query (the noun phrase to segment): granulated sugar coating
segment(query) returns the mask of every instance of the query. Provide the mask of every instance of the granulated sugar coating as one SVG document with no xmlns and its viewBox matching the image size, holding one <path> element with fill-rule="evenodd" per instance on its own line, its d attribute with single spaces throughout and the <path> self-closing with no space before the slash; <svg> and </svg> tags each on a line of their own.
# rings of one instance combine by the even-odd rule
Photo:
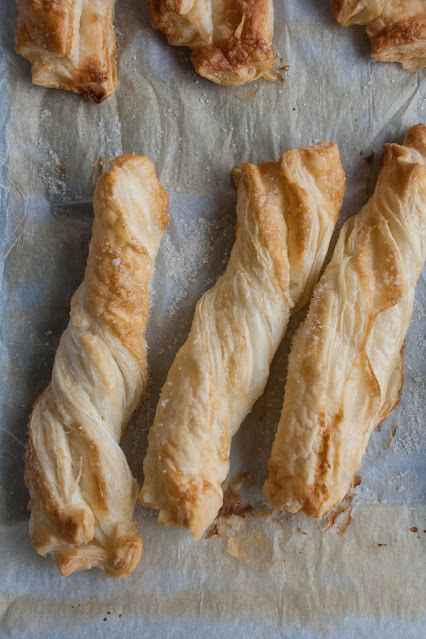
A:
<svg viewBox="0 0 426 639">
<path fill-rule="evenodd" d="M 177 247 L 167 235 L 164 240 L 164 249 L 167 254 L 167 258 L 170 264 L 170 276 L 173 280 L 185 283 L 191 282 L 195 282 L 198 274 L 202 267 L 209 262 L 210 254 L 213 248 L 214 242 L 219 232 L 224 227 L 224 222 L 215 220 L 212 221 L 202 217 L 185 222 L 181 217 L 178 224 L 182 224 L 183 236 L 183 241 Z"/>
<path fill-rule="evenodd" d="M 195 284 L 200 273 L 208 264 L 211 260 L 216 240 L 220 232 L 224 238 L 227 233 L 227 227 L 230 218 L 226 216 L 214 221 L 201 217 L 184 222 L 183 218 L 179 219 L 180 232 L 182 236 L 181 242 L 177 245 L 170 237 L 166 236 L 163 243 L 163 247 L 166 257 L 169 275 L 178 285 L 178 289 L 166 312 L 166 316 L 170 319 L 179 311 L 180 303 L 187 297 L 190 284 Z M 213 284 L 215 280 L 209 278 L 205 284 Z M 223 261 L 227 260 L 227 255 L 224 255 Z"/>
</svg>

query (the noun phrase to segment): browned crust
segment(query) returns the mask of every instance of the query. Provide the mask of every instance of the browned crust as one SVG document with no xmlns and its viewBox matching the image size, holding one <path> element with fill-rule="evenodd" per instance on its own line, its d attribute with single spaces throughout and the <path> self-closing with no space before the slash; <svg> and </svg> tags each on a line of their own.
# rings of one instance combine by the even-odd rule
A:
<svg viewBox="0 0 426 639">
<path fill-rule="evenodd" d="M 315 479 L 310 492 L 299 510 L 308 516 L 317 519 L 321 519 L 327 516 L 342 500 L 338 498 L 333 505 L 324 513 L 319 514 L 321 507 L 328 495 L 328 491 L 327 484 L 325 480 L 326 472 L 331 466 L 328 460 L 328 446 L 331 435 L 337 427 L 337 422 L 343 417 L 339 414 L 328 427 L 323 426 L 321 430 L 321 441 L 318 454 L 318 462 Z M 373 429 L 376 429 L 385 421 L 400 402 L 402 397 L 403 385 L 403 372 L 404 343 L 400 353 L 400 359 L 397 365 L 401 370 L 401 383 L 394 403 L 390 405 L 386 411 L 380 417 Z M 353 473 L 351 484 L 359 470 L 358 467 Z"/>
<path fill-rule="evenodd" d="M 407 196 L 407 188 L 412 180 L 417 176 L 418 179 L 424 179 L 424 172 L 423 168 L 420 164 L 406 163 L 398 161 L 404 148 L 391 144 L 386 144 L 382 156 L 380 173 L 384 170 L 388 171 L 389 178 L 388 182 L 393 191 L 404 201 Z M 419 142 L 418 137 L 416 142 Z"/>
<path fill-rule="evenodd" d="M 310 516 L 314 516 L 321 504 L 327 491 L 326 476 L 331 467 L 329 459 L 330 440 L 337 422 L 341 420 L 342 416 L 341 414 L 335 417 L 332 424 L 328 424 L 323 420 L 320 427 L 318 452 L 317 459 L 317 465 L 315 475 L 315 479 L 311 489 L 310 493 L 306 499 L 301 510 Z"/>
<path fill-rule="evenodd" d="M 309 200 L 307 194 L 297 182 L 298 166 L 302 165 L 315 179 L 317 186 L 326 205 L 326 212 L 335 224 L 343 201 L 345 185 L 345 174 L 340 162 L 338 146 L 332 142 L 322 142 L 314 147 L 307 147 L 290 151 L 282 156 L 281 161 L 282 178 L 289 203 L 289 217 L 293 223 L 294 228 L 292 232 L 295 250 L 290 260 L 292 265 L 301 267 L 303 263 L 303 256 L 306 252 L 311 230 L 311 219 L 308 213 Z"/>
<path fill-rule="evenodd" d="M 345 189 L 345 174 L 340 161 L 340 155 L 337 145 L 332 142 L 321 142 L 313 147 L 307 147 L 290 151 L 281 157 L 281 175 L 288 207 L 287 223 L 289 235 L 289 260 L 291 267 L 291 279 L 295 280 L 301 278 L 303 272 L 306 267 L 304 257 L 309 249 L 309 242 L 311 237 L 312 217 L 309 211 L 312 207 L 308 194 L 299 184 L 297 178 L 300 166 L 310 173 L 320 193 L 324 205 L 323 209 L 334 225 L 337 220 L 343 201 Z M 293 314 L 307 302 L 310 292 L 309 288 L 300 294 L 299 302 L 292 309 Z"/>
<path fill-rule="evenodd" d="M 219 46 L 211 45 L 192 49 L 191 60 L 199 74 L 209 79 L 220 79 L 222 84 L 235 82 L 235 78 L 243 77 L 249 69 L 253 71 L 253 77 L 272 69 L 274 62 L 274 58 L 271 48 L 264 39 L 255 38 L 248 35 L 242 38 L 230 37 Z"/>
<path fill-rule="evenodd" d="M 91 540 L 93 536 L 93 528 L 94 522 L 93 515 L 83 508 L 70 510 L 64 513 L 51 491 L 44 472 L 36 453 L 31 436 L 32 430 L 33 413 L 38 403 L 42 398 L 43 394 L 38 396 L 35 401 L 28 425 L 30 437 L 27 443 L 24 458 L 25 467 L 24 474 L 25 483 L 31 495 L 37 499 L 48 518 L 54 531 L 63 538 L 66 542 L 71 544 L 75 543 L 79 544 Z M 46 536 L 45 525 L 40 528 L 36 525 L 31 530 L 32 542 L 35 548 L 43 547 Z M 31 509 L 32 504 L 30 500 L 28 507 Z"/>
<path fill-rule="evenodd" d="M 146 342 L 141 336 L 146 323 L 149 309 L 149 301 L 143 294 L 144 289 L 148 285 L 153 273 L 153 265 L 145 248 L 133 238 L 128 238 L 123 234 L 122 222 L 119 218 L 107 224 L 109 229 L 116 240 L 112 242 L 106 237 L 98 237 L 93 241 L 92 250 L 89 256 L 85 277 L 88 304 L 94 315 L 112 331 L 139 361 L 145 360 Z M 127 273 L 136 265 L 143 276 L 136 286 Z M 133 316 L 134 320 L 131 324 L 124 323 L 122 318 Z M 120 260 L 120 267 L 114 267 L 113 260 Z M 111 296 L 111 290 L 116 293 Z"/>
<path fill-rule="evenodd" d="M 423 123 L 419 123 L 409 129 L 406 133 L 404 137 L 404 146 L 409 147 L 418 151 L 422 155 L 426 155 L 426 127 Z"/>
<path fill-rule="evenodd" d="M 140 560 L 142 553 L 142 541 L 137 535 L 137 529 L 133 526 L 128 534 L 122 535 L 117 539 L 113 547 L 109 552 L 101 548 L 95 548 L 90 544 L 76 548 L 70 547 L 69 549 L 56 553 L 54 559 L 61 575 L 65 577 L 82 570 L 90 569 L 93 565 L 93 560 L 95 556 L 97 560 L 97 566 L 102 569 L 107 576 L 113 578 L 119 578 L 127 576 L 134 571 Z"/>
<path fill-rule="evenodd" d="M 272 32 L 269 36 L 269 27 L 271 7 L 269 0 L 234 0 L 225 8 L 224 15 L 218 18 L 226 27 L 227 36 L 223 37 L 224 29 L 213 30 L 212 41 L 202 43 L 200 36 L 196 43 L 185 38 L 185 21 L 180 15 L 180 0 L 173 2 L 162 0 L 147 0 L 153 27 L 165 33 L 169 43 L 176 46 L 189 46 L 192 51 L 191 60 L 199 74 L 219 84 L 235 86 L 255 79 L 264 74 L 269 79 L 276 79 L 266 73 L 272 69 L 274 62 L 274 56 L 270 45 Z"/>
<path fill-rule="evenodd" d="M 331 8 L 335 16 L 341 11 L 344 5 L 346 0 L 331 0 Z"/>
<path fill-rule="evenodd" d="M 284 296 L 288 297 L 290 273 L 283 258 L 282 243 L 279 238 L 283 237 L 279 225 L 279 220 L 270 215 L 265 199 L 270 194 L 275 194 L 281 191 L 280 174 L 280 162 L 271 162 L 261 164 L 259 168 L 251 163 L 242 163 L 238 179 L 244 182 L 245 191 L 252 201 L 255 217 L 264 241 L 272 260 L 276 279 Z"/>
<path fill-rule="evenodd" d="M 37 510 L 43 511 L 43 520 L 40 520 L 37 513 L 32 514 L 30 525 L 31 542 L 39 554 L 47 554 L 60 538 L 62 543 L 62 549 L 52 553 L 61 575 L 68 576 L 77 571 L 89 569 L 95 565 L 109 577 L 118 578 L 124 577 L 133 572 L 139 562 L 142 552 L 142 541 L 139 537 L 135 526 L 131 523 L 128 533 L 118 537 L 110 549 L 91 543 L 94 533 L 94 518 L 90 508 L 76 508 L 64 510 L 58 503 L 49 487 L 44 471 L 38 459 L 32 440 L 32 413 L 29 422 L 29 437 L 24 458 L 25 466 L 24 477 L 26 485 L 32 497 L 28 505 L 31 510 L 37 501 Z M 108 516 L 109 510 L 103 495 L 105 491 L 104 477 L 98 473 L 92 476 L 97 488 L 96 506 Z M 101 458 L 98 446 L 91 445 L 91 453 L 94 465 Z M 42 397 L 43 393 L 37 398 L 33 410 Z M 52 529 L 46 525 L 46 516 Z"/>
<path fill-rule="evenodd" d="M 329 496 L 329 489 L 330 479 L 326 477 L 328 472 L 337 466 L 336 459 L 330 458 L 330 442 L 335 432 L 337 432 L 339 423 L 343 417 L 343 413 L 341 412 L 331 420 L 325 421 L 323 416 L 320 428 L 316 470 L 315 475 L 315 479 L 307 493 L 300 510 L 308 516 L 317 519 L 321 519 L 329 514 L 341 501 L 340 497 L 328 508 L 326 512 L 322 512 L 322 506 Z M 381 413 L 373 430 L 377 428 L 391 413 L 400 402 L 402 396 L 403 382 L 403 362 L 404 344 L 400 352 L 400 358 L 396 366 L 400 372 L 401 380 L 399 390 L 394 402 L 387 409 L 384 413 Z M 366 363 L 366 370 L 371 378 L 370 382 L 372 387 L 377 386 L 376 396 L 380 395 L 380 389 L 365 355 L 363 357 Z M 271 485 L 277 470 L 276 463 L 270 460 L 269 467 Z M 352 484 L 354 478 L 359 469 L 359 467 L 354 470 L 352 478 L 350 483 Z"/>
<path fill-rule="evenodd" d="M 146 366 L 146 342 L 142 336 L 148 318 L 149 306 L 149 298 L 146 294 L 153 274 L 153 266 L 152 261 L 146 249 L 131 233 L 120 215 L 110 207 L 103 206 L 104 199 L 113 196 L 117 178 L 113 171 L 104 173 L 99 180 L 94 196 L 95 217 L 92 242 L 84 278 L 89 306 L 96 317 L 114 333 L 138 361 Z M 169 218 L 167 212 L 169 199 L 167 193 L 156 179 L 155 197 L 158 204 L 159 218 L 158 229 L 162 232 L 167 227 Z M 111 164 L 111 168 L 121 168 L 134 155 L 130 154 L 119 158 Z M 155 169 L 151 162 L 150 169 L 152 183 L 154 183 Z M 119 265 L 114 265 L 113 260 L 119 260 Z M 122 321 L 126 318 L 131 321 Z"/>
<path fill-rule="evenodd" d="M 103 19 L 96 26 L 96 34 L 103 33 L 97 45 L 96 56 L 81 59 L 78 66 L 73 66 L 70 57 L 75 37 L 72 30 L 70 11 L 61 0 L 19 0 L 18 5 L 19 12 L 15 35 L 15 51 L 30 61 L 32 68 L 32 82 L 39 86 L 62 89 L 83 95 L 92 103 L 100 103 L 114 92 L 117 77 L 116 72 L 116 56 L 115 33 L 112 25 L 107 25 Z"/>
<path fill-rule="evenodd" d="M 408 0 L 397 2 L 390 0 L 385 3 L 381 0 L 371 0 L 367 2 L 363 0 L 331 0 L 331 6 L 336 19 L 341 25 L 361 24 L 366 25 L 366 29 L 371 41 L 372 59 L 378 61 L 394 61 L 399 62 L 406 68 L 415 72 L 426 65 L 426 13 L 423 0 Z"/>
<path fill-rule="evenodd" d="M 288 292 L 290 274 L 282 259 L 281 233 L 276 226 L 276 222 L 272 219 L 264 202 L 264 188 L 261 181 L 270 182 L 269 193 L 281 193 L 280 197 L 286 198 L 286 222 L 289 234 L 288 249 L 292 273 L 303 272 L 312 226 L 311 204 L 307 194 L 298 181 L 300 165 L 313 176 L 324 199 L 328 206 L 326 210 L 335 224 L 343 201 L 345 182 L 345 175 L 341 164 L 337 145 L 331 142 L 322 142 L 313 147 L 306 147 L 289 151 L 282 155 L 278 162 L 261 163 L 259 170 L 255 165 L 248 163 L 241 163 L 241 178 L 247 175 L 255 186 L 251 195 L 253 199 L 255 214 L 273 263 L 276 277 L 283 292 Z M 256 178 L 259 171 L 262 180 Z"/>
<path fill-rule="evenodd" d="M 338 448 L 334 446 L 334 456 L 331 452 L 333 449 L 331 443 L 338 431 L 339 425 L 343 418 L 343 410 L 342 409 L 331 419 L 326 421 L 323 415 L 320 430 L 316 469 L 314 482 L 308 491 L 301 507 L 300 511 L 313 518 L 320 519 L 328 514 L 335 506 L 342 501 L 339 497 L 324 513 L 322 510 L 324 504 L 329 498 L 329 488 L 330 484 L 338 481 L 336 474 L 336 470 L 338 467 Z M 380 388 L 363 348 L 360 354 L 360 361 L 363 362 L 363 372 L 365 376 L 369 378 L 368 386 L 372 390 L 373 398 L 371 404 L 374 405 L 375 401 L 380 394 Z M 354 470 L 350 483 L 352 483 L 353 478 L 359 469 L 359 467 Z M 333 473 L 333 479 L 327 476 L 330 471 Z"/>
<path fill-rule="evenodd" d="M 397 22 L 387 25 L 378 32 L 370 35 L 372 54 L 373 59 L 380 60 L 397 60 L 402 57 L 415 57 L 426 56 L 426 16 L 421 14 L 402 19 Z M 404 54 L 401 49 L 408 45 L 416 45 L 415 47 L 411 46 L 409 52 Z"/>
<path fill-rule="evenodd" d="M 19 13 L 19 20 L 18 24 L 21 28 L 25 24 L 27 36 L 37 43 L 47 51 L 54 53 L 61 54 L 67 57 L 71 54 L 73 37 L 72 12 L 67 6 L 69 3 L 63 0 L 17 0 L 17 5 Z M 17 50 L 19 45 L 17 36 Z"/>
</svg>

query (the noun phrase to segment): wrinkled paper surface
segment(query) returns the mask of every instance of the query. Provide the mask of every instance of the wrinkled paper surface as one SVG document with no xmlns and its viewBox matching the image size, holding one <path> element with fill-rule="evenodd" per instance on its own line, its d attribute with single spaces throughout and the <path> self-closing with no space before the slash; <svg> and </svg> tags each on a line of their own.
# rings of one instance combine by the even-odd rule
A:
<svg viewBox="0 0 426 639">
<path fill-rule="evenodd" d="M 373 190 L 383 142 L 401 142 L 407 128 L 425 119 L 425 72 L 411 74 L 395 64 L 371 63 L 368 40 L 363 28 L 342 28 L 334 21 L 327 0 L 289 0 L 275 3 L 275 43 L 279 66 L 290 65 L 282 83 L 256 82 L 240 88 L 219 87 L 195 75 L 187 50 L 169 47 L 162 34 L 152 29 L 142 0 L 117 0 L 118 79 L 116 94 L 97 106 L 74 94 L 31 86 L 29 63 L 14 53 L 12 38 L 17 13 L 13 1 L 0 4 L 0 110 L 1 136 L 0 197 L 2 220 L 0 323 L 1 388 L 0 444 L 0 636 L 26 638 L 124 637 L 128 638 L 235 637 L 339 637 L 425 637 L 425 496 L 426 492 L 424 388 L 421 361 L 424 338 L 424 278 L 418 282 L 414 314 L 406 341 L 403 397 L 400 405 L 372 437 L 360 473 L 362 481 L 332 527 L 300 515 L 247 516 L 219 522 L 219 534 L 194 544 L 187 530 L 159 528 L 154 513 L 137 505 L 136 512 L 145 552 L 137 570 L 125 580 L 109 580 L 96 570 L 61 578 L 51 559 L 40 558 L 31 547 L 28 531 L 27 493 L 23 479 L 23 455 L 28 417 L 35 397 L 47 386 L 58 341 L 67 324 L 70 299 L 83 277 L 91 230 L 93 191 L 103 165 L 120 153 L 146 154 L 154 161 L 160 181 L 170 194 L 170 222 L 156 264 L 148 331 L 151 380 L 148 395 L 128 429 L 123 445 L 133 472 L 142 483 L 142 462 L 159 392 L 175 353 L 187 335 L 197 298 L 223 273 L 233 241 L 236 197 L 230 171 L 242 161 L 276 160 L 285 150 L 329 139 L 338 143 L 347 177 L 346 197 L 338 224 L 359 211 Z M 275 360 L 266 390 L 232 442 L 231 474 L 250 472 L 241 490 L 242 501 L 256 506 L 255 515 L 266 504 L 261 492 L 274 433 L 282 403 L 289 341 L 299 318 L 294 318 Z"/>
</svg>

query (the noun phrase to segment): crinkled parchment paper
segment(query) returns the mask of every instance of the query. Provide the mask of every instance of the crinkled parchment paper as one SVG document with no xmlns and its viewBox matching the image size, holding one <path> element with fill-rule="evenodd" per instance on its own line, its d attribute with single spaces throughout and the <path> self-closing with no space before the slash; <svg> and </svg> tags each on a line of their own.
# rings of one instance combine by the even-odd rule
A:
<svg viewBox="0 0 426 639">
<path fill-rule="evenodd" d="M 29 64 L 13 52 L 14 1 L 0 3 L 0 120 L 2 129 L 0 195 L 2 218 L 0 325 L 1 388 L 0 503 L 0 636 L 26 638 L 124 637 L 129 638 L 243 637 L 296 638 L 425 637 L 425 448 L 424 379 L 421 366 L 424 319 L 424 279 L 419 281 L 413 319 L 407 336 L 404 391 L 401 404 L 373 435 L 360 472 L 361 482 L 331 527 L 302 516 L 278 515 L 259 517 L 265 505 L 261 491 L 273 436 L 281 407 L 289 342 L 297 317 L 276 357 L 267 389 L 233 440 L 231 474 L 250 472 L 241 490 L 241 501 L 256 507 L 252 513 L 218 522 L 210 537 L 194 544 L 186 530 L 158 528 L 154 513 L 137 506 L 137 517 L 144 542 L 144 556 L 137 570 L 125 580 L 112 581 L 93 570 L 61 579 L 52 561 L 38 556 L 31 547 L 28 532 L 27 492 L 23 480 L 23 456 L 27 422 L 33 400 L 48 382 L 58 341 L 67 324 L 70 298 L 83 276 L 91 229 L 93 190 L 103 164 L 124 151 L 148 155 L 154 161 L 161 182 L 169 192 L 171 221 L 157 260 L 148 332 L 151 378 L 148 396 L 129 427 L 123 444 L 132 470 L 140 483 L 148 430 L 166 372 L 188 331 L 196 301 L 224 269 L 233 241 L 235 195 L 230 170 L 242 161 L 276 160 L 283 151 L 325 139 L 338 143 L 347 177 L 347 192 L 339 224 L 360 209 L 373 190 L 383 142 L 401 141 L 406 128 L 425 118 L 425 76 L 421 73 L 411 74 L 395 64 L 371 63 L 368 40 L 362 27 L 345 29 L 334 22 L 327 0 L 283 0 L 276 2 L 275 41 L 279 66 L 291 65 L 280 83 L 257 82 L 240 88 L 222 88 L 195 75 L 186 50 L 169 47 L 161 34 L 152 30 L 143 0 L 117 0 L 116 23 L 119 44 L 117 92 L 101 105 L 94 105 L 73 94 L 31 86 Z"/>
</svg>

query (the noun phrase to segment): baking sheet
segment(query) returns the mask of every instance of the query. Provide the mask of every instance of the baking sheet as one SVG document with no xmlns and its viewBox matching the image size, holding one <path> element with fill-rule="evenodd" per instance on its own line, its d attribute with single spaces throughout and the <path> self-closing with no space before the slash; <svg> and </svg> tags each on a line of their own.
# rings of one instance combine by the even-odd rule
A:
<svg viewBox="0 0 426 639">
<path fill-rule="evenodd" d="M 371 63 L 367 38 L 362 28 L 344 29 L 335 23 L 327 1 L 314 0 L 275 2 L 275 45 L 280 66 L 291 65 L 281 84 L 259 81 L 240 88 L 221 88 L 195 75 L 186 50 L 168 47 L 163 36 L 151 28 L 144 4 L 138 0 L 117 0 L 116 21 L 119 47 L 117 92 L 100 105 L 94 105 L 73 94 L 31 86 L 29 64 L 13 52 L 14 2 L 0 3 L 0 128 L 0 200 L 2 220 L 0 323 L 1 408 L 0 415 L 0 637 L 161 637 L 295 637 L 299 638 L 424 637 L 426 632 L 424 547 L 426 511 L 424 380 L 422 364 L 425 298 L 424 276 L 418 282 L 414 313 L 406 342 L 404 394 L 400 405 L 372 437 L 352 500 L 330 528 L 300 515 L 257 516 L 265 504 L 261 491 L 283 395 L 289 341 L 299 318 L 294 318 L 275 360 L 266 391 L 233 440 L 230 476 L 249 471 L 240 498 L 256 507 L 255 516 L 218 523 L 221 534 L 194 544 L 186 530 L 158 528 L 154 512 L 137 505 L 136 514 L 144 542 L 144 556 L 137 570 L 125 580 L 109 580 L 94 570 L 61 579 L 52 561 L 35 555 L 28 536 L 27 492 L 23 480 L 23 455 L 27 421 L 34 397 L 47 385 L 60 336 L 67 324 L 70 298 L 83 276 L 92 222 L 91 197 L 102 166 L 118 154 L 132 152 L 147 155 L 154 161 L 160 181 L 170 194 L 170 223 L 157 259 L 148 331 L 151 380 L 147 398 L 130 425 L 123 444 L 129 463 L 140 484 L 148 430 L 169 365 L 188 332 L 196 301 L 224 270 L 233 241 L 236 198 L 230 171 L 242 161 L 276 160 L 283 151 L 325 139 L 337 142 L 347 177 L 346 197 L 338 225 L 361 208 L 373 190 L 383 142 L 401 141 L 406 128 L 425 119 L 425 72 L 411 74 L 395 64 Z"/>
</svg>

